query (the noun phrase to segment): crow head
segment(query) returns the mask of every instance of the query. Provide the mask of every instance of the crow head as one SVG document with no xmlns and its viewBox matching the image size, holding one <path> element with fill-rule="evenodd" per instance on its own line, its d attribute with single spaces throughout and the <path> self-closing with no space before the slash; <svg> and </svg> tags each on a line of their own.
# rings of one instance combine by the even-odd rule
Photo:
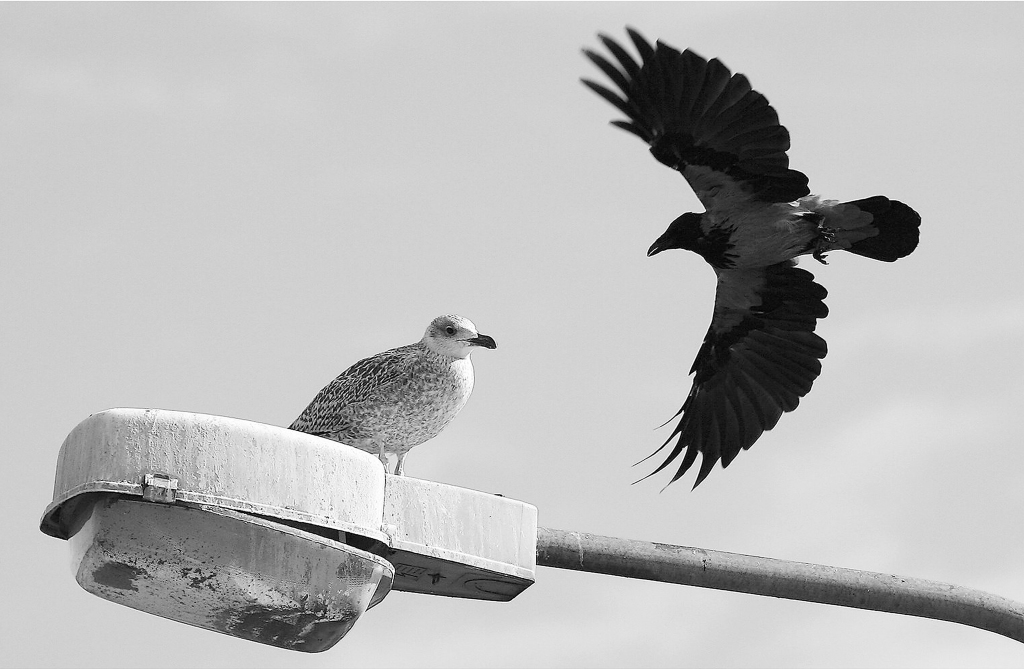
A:
<svg viewBox="0 0 1024 669">
<path fill-rule="evenodd" d="M 671 249 L 683 249 L 696 251 L 696 244 L 701 235 L 700 222 L 703 215 L 690 212 L 683 214 L 674 220 L 663 234 L 652 244 L 647 253 L 649 257 L 666 250 Z"/>
</svg>

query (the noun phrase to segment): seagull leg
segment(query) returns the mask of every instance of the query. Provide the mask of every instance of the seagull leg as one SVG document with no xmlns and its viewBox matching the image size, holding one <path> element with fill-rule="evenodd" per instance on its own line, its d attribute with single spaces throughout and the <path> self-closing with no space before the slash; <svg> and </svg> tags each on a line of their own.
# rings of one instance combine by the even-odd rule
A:
<svg viewBox="0 0 1024 669">
<path fill-rule="evenodd" d="M 385 450 L 383 442 L 379 447 L 378 457 L 383 464 L 386 472 L 388 471 L 389 464 Z"/>
<path fill-rule="evenodd" d="M 407 455 L 408 451 L 400 453 L 397 457 L 397 463 L 395 469 L 394 474 L 398 476 L 404 476 L 404 462 Z"/>
</svg>

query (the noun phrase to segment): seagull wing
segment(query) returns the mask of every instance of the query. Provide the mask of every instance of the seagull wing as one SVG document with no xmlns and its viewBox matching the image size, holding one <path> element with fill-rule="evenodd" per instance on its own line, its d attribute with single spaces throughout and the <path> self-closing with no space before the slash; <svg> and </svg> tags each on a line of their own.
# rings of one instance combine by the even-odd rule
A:
<svg viewBox="0 0 1024 669">
<path fill-rule="evenodd" d="M 379 392 L 405 376 L 417 357 L 417 343 L 385 351 L 359 361 L 347 369 L 321 390 L 297 419 L 290 425 L 291 429 L 313 434 L 326 435 L 351 432 L 354 428 L 351 418 L 347 409 L 374 399 Z M 362 435 L 353 434 L 349 436 L 358 437 Z"/>
<path fill-rule="evenodd" d="M 628 27 L 627 31 L 642 60 L 639 65 L 622 46 L 603 34 L 598 37 L 615 58 L 617 64 L 586 48 L 583 53 L 612 80 L 618 92 L 584 78 L 583 83 L 626 115 L 629 120 L 611 122 L 647 141 L 655 158 L 682 173 L 708 211 L 730 208 L 739 201 L 790 202 L 809 194 L 806 175 L 788 168 L 789 134 L 764 96 L 752 89 L 745 75 L 733 73 L 717 59 L 708 61 L 690 50 L 681 52 L 659 41 L 653 48 L 638 32 Z"/>
<path fill-rule="evenodd" d="M 652 475 L 664 469 L 686 449 L 681 463 L 670 483 L 682 477 L 700 452 L 703 459 L 694 487 L 702 483 L 719 459 L 726 468 L 742 449 L 748 449 L 764 431 L 774 427 L 783 413 L 794 410 L 821 371 L 820 359 L 827 354 L 826 342 L 814 332 L 816 321 L 829 313 L 823 301 L 827 294 L 810 273 L 787 262 L 756 269 L 716 269 L 718 280 L 713 320 L 690 372 L 695 375 L 692 388 L 677 416 L 682 416 L 674 431 L 658 452 L 679 436 L 667 459 Z"/>
</svg>

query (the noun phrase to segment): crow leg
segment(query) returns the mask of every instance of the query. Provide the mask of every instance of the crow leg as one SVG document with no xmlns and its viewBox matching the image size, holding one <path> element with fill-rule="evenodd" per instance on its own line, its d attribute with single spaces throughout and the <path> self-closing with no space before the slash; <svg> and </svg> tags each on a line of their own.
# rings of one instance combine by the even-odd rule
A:
<svg viewBox="0 0 1024 669">
<path fill-rule="evenodd" d="M 836 229 L 824 225 L 824 216 L 817 224 L 817 236 L 814 242 L 813 258 L 823 264 L 827 264 L 825 253 L 833 249 L 836 239 Z"/>
</svg>

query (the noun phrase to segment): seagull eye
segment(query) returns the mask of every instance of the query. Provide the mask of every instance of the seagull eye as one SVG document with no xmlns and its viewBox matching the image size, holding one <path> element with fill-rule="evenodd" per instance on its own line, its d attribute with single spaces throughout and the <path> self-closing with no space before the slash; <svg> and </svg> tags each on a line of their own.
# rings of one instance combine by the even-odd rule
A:
<svg viewBox="0 0 1024 669">
<path fill-rule="evenodd" d="M 454 327 L 449 325 L 445 329 L 445 333 L 450 336 L 454 335 L 456 331 Z"/>
</svg>

